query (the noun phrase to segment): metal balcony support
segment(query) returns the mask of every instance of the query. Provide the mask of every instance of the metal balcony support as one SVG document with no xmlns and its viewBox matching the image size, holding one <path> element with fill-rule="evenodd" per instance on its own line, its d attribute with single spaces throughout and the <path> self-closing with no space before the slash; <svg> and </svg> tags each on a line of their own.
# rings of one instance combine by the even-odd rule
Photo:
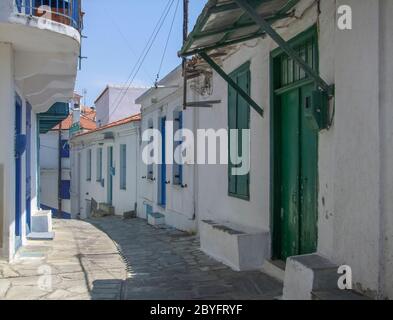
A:
<svg viewBox="0 0 393 320">
<path fill-rule="evenodd" d="M 328 84 L 320 77 L 318 73 L 309 66 L 295 51 L 271 26 L 266 20 L 262 18 L 248 2 L 247 0 L 234 0 L 237 4 L 244 12 L 248 14 L 250 18 L 266 32 L 278 45 L 290 57 L 299 64 L 301 68 L 305 71 L 307 75 L 315 81 L 319 88 L 328 93 L 330 97 L 334 95 L 334 86 Z"/>
<path fill-rule="evenodd" d="M 220 66 L 216 64 L 214 60 L 208 56 L 209 55 L 205 52 L 200 52 L 199 54 L 217 73 L 244 99 L 257 113 L 263 117 L 264 115 L 264 111 L 243 89 L 239 87 L 235 81 L 228 75 L 225 72 Z"/>
</svg>

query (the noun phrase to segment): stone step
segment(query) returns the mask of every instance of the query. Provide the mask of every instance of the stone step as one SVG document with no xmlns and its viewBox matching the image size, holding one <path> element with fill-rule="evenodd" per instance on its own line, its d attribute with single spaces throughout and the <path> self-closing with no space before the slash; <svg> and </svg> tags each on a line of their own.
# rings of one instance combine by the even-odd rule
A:
<svg viewBox="0 0 393 320">
<path fill-rule="evenodd" d="M 53 232 L 31 232 L 31 233 L 27 235 L 27 239 L 30 240 L 40 241 L 47 240 L 53 240 L 55 236 L 55 233 Z"/>
<path fill-rule="evenodd" d="M 334 300 L 332 301 L 339 300 L 371 300 L 371 299 L 351 290 L 347 290 L 331 289 L 332 290 L 320 291 L 313 291 L 312 294 L 312 300 Z"/>
<path fill-rule="evenodd" d="M 156 213 L 152 213 L 148 214 L 148 224 L 151 225 L 156 226 L 165 225 L 165 217 L 163 214 L 155 212 Z"/>
<path fill-rule="evenodd" d="M 283 296 L 284 300 L 294 300 L 292 299 L 308 300 L 312 299 L 312 292 L 329 292 L 338 289 L 338 280 L 340 275 L 338 273 L 338 267 L 327 259 L 316 254 L 310 254 L 308 255 L 295 256 L 287 259 L 284 284 Z"/>
<path fill-rule="evenodd" d="M 98 210 L 100 210 L 104 212 L 105 214 L 105 216 L 111 216 L 115 215 L 115 209 L 112 205 L 105 203 L 100 203 L 99 206 Z"/>
</svg>

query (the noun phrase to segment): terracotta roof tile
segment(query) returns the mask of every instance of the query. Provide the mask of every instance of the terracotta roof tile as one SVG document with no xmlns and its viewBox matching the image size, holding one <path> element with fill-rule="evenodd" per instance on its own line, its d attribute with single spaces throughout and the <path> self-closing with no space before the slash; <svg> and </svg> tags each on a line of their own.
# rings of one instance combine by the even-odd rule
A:
<svg viewBox="0 0 393 320">
<path fill-rule="evenodd" d="M 102 126 L 88 132 L 82 133 L 78 135 L 75 136 L 77 137 L 82 136 L 90 134 L 104 130 L 110 128 L 115 127 L 133 122 L 140 121 L 141 119 L 141 114 L 137 114 L 132 116 L 113 122 L 108 124 L 104 126 Z"/>
</svg>

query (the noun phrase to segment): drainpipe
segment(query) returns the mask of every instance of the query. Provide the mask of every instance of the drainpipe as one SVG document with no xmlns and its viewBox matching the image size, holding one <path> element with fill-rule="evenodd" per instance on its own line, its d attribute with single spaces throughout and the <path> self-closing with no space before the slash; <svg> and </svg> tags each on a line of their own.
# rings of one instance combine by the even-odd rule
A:
<svg viewBox="0 0 393 320">
<path fill-rule="evenodd" d="M 62 214 L 62 205 L 61 188 L 62 182 L 61 184 L 62 178 L 62 160 L 61 156 L 62 142 L 62 123 L 59 124 L 58 139 L 58 165 L 58 217 L 61 218 Z"/>
</svg>

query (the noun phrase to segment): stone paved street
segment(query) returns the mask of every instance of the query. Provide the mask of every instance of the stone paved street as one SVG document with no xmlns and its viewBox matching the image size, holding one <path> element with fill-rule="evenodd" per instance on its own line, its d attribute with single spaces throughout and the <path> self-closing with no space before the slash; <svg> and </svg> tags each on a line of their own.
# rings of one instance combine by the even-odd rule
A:
<svg viewBox="0 0 393 320">
<path fill-rule="evenodd" d="M 272 299 L 281 295 L 282 287 L 280 283 L 258 271 L 250 272 L 236 272 L 210 258 L 200 251 L 198 237 L 167 228 L 158 229 L 147 225 L 145 221 L 140 219 L 124 220 L 114 217 L 86 221 L 54 221 L 56 239 L 52 242 L 35 242 L 22 249 L 16 261 L 11 265 L 0 261 L 0 299 L 216 299 Z"/>
</svg>

